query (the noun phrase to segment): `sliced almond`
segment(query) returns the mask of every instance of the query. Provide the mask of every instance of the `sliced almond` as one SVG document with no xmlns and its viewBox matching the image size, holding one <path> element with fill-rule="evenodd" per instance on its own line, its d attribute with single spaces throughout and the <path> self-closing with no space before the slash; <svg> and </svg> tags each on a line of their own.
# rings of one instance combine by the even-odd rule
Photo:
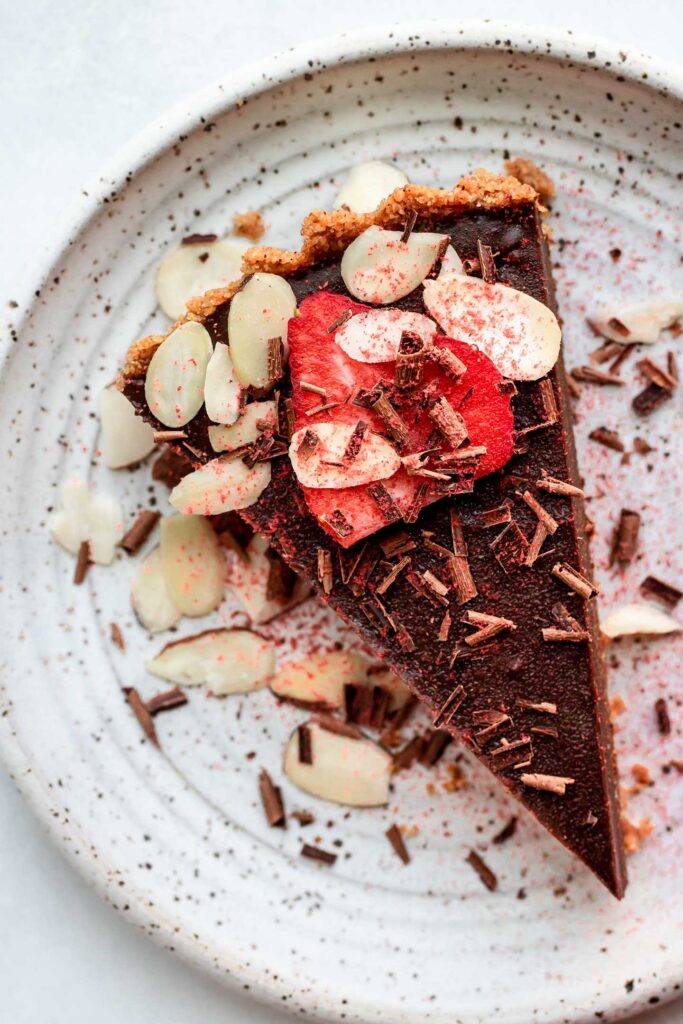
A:
<svg viewBox="0 0 683 1024">
<path fill-rule="evenodd" d="M 672 297 L 646 299 L 637 303 L 616 302 L 612 305 L 603 303 L 588 319 L 593 328 L 606 338 L 623 344 L 640 343 L 654 343 L 664 329 L 670 326 L 683 315 L 683 299 Z"/>
<path fill-rule="evenodd" d="M 550 309 L 527 294 L 507 286 L 451 272 L 424 284 L 424 301 L 427 309 L 448 336 L 466 341 L 480 349 L 491 359 L 503 376 L 515 380 L 535 380 L 547 374 L 555 364 L 560 352 L 561 332 L 557 319 Z"/>
<path fill-rule="evenodd" d="M 156 656 L 146 663 L 147 670 L 157 676 L 181 686 L 205 685 L 216 695 L 252 692 L 264 687 L 275 666 L 275 648 L 268 640 L 249 630 L 235 629 L 218 629 L 208 631 L 167 644 Z"/>
<path fill-rule="evenodd" d="M 296 311 L 296 299 L 289 283 L 283 278 L 273 274 L 255 273 L 231 301 L 228 317 L 228 335 L 231 355 L 237 378 L 242 385 L 261 389 L 273 383 L 269 376 L 268 357 L 269 339 L 280 338 L 287 352 L 287 323 Z"/>
<path fill-rule="evenodd" d="M 228 346 L 217 342 L 207 366 L 204 388 L 204 401 L 207 415 L 214 423 L 226 425 L 234 424 L 239 419 L 241 403 L 241 387 L 236 377 Z"/>
<path fill-rule="evenodd" d="M 366 432 L 357 455 L 353 460 L 344 460 L 344 454 L 355 428 L 354 424 L 322 422 L 296 431 L 292 437 L 289 452 L 293 469 L 300 483 L 305 487 L 320 488 L 340 488 L 360 485 L 389 478 L 401 467 L 401 460 L 394 448 L 385 438 L 371 431 Z M 304 439 L 312 432 L 319 440 L 311 452 Z M 300 454 L 302 444 L 304 455 Z"/>
<path fill-rule="evenodd" d="M 341 650 L 311 656 L 298 661 L 289 663 L 279 670 L 270 682 L 270 688 L 278 698 L 330 710 L 340 708 L 344 705 L 344 688 L 347 684 L 366 685 L 371 662 L 363 655 L 357 652 Z"/>
<path fill-rule="evenodd" d="M 140 562 L 133 580 L 131 592 L 132 605 L 139 622 L 152 634 L 172 628 L 182 616 L 171 600 L 163 570 L 163 564 L 160 546 L 157 546 Z"/>
<path fill-rule="evenodd" d="M 185 322 L 171 332 L 155 352 L 148 366 L 145 383 L 145 399 L 152 414 L 166 426 L 176 428 L 184 426 L 198 413 L 204 401 L 204 385 L 207 367 L 212 355 L 213 348 L 208 331 L 197 322 Z"/>
<path fill-rule="evenodd" d="M 333 206 L 335 210 L 344 207 L 356 213 L 364 213 L 374 211 L 384 199 L 388 197 L 394 190 L 408 183 L 406 175 L 396 167 L 383 161 L 373 160 L 358 165 L 352 168 L 336 197 Z"/>
<path fill-rule="evenodd" d="M 382 305 L 392 303 L 409 294 L 422 283 L 433 266 L 446 236 L 433 233 L 412 232 L 404 242 L 402 232 L 388 230 L 372 225 L 354 240 L 345 250 L 341 263 L 341 275 L 350 294 L 361 301 Z"/>
<path fill-rule="evenodd" d="M 133 407 L 128 400 L 114 385 L 103 390 L 100 395 L 100 411 L 101 445 L 105 465 L 111 469 L 118 469 L 136 464 L 146 457 L 155 447 L 153 430 L 141 417 L 137 416 Z"/>
<path fill-rule="evenodd" d="M 210 524 L 201 516 L 188 515 L 165 517 L 161 523 L 161 541 L 160 546 L 164 579 L 171 601 L 182 614 L 194 617 L 205 615 L 217 608 L 223 598 L 225 578 L 225 555 Z"/>
<path fill-rule="evenodd" d="M 119 504 L 114 498 L 91 492 L 84 483 L 76 480 L 66 482 L 61 489 L 62 509 L 53 515 L 50 525 L 52 536 L 62 548 L 77 556 L 83 542 L 88 542 L 90 562 L 107 565 L 112 562 L 116 548 L 124 534 L 123 515 Z"/>
<path fill-rule="evenodd" d="M 233 239 L 202 238 L 198 236 L 196 241 L 189 240 L 163 258 L 157 269 L 155 283 L 157 299 L 163 311 L 173 320 L 180 318 L 185 312 L 187 301 L 210 290 L 223 287 L 239 278 L 241 274 L 241 262 L 243 254 L 249 246 L 249 242 Z"/>
<path fill-rule="evenodd" d="M 366 739 L 357 739 L 331 732 L 312 721 L 307 726 L 310 735 L 311 749 L 311 764 L 299 761 L 299 729 L 293 732 L 286 745 L 284 757 L 284 771 L 291 782 L 304 791 L 320 798 L 344 805 L 365 807 L 382 806 L 388 802 L 392 762 L 391 756 L 374 742 Z"/>
<path fill-rule="evenodd" d="M 431 344 L 437 330 L 436 323 L 422 314 L 407 312 L 394 308 L 365 311 L 349 318 L 336 332 L 334 340 L 351 359 L 366 363 L 375 363 L 395 360 L 403 331 L 417 334 L 427 345 Z"/>
<path fill-rule="evenodd" d="M 241 459 L 225 457 L 215 459 L 183 478 L 170 493 L 169 503 L 184 515 L 195 514 L 202 516 L 215 515 L 248 507 L 256 502 L 271 480 L 271 467 L 269 462 L 258 462 L 250 470 Z"/>
<path fill-rule="evenodd" d="M 461 259 L 452 245 L 448 245 L 442 258 L 438 278 L 450 273 L 463 273 L 463 264 Z"/>
<path fill-rule="evenodd" d="M 277 422 L 276 402 L 270 400 L 266 400 L 252 403 L 244 407 L 237 421 L 232 426 L 218 426 L 210 425 L 208 429 L 209 440 L 214 452 L 233 451 L 246 445 L 253 443 L 264 430 L 276 428 Z"/>
<path fill-rule="evenodd" d="M 634 602 L 615 609 L 610 612 L 601 620 L 600 627 L 602 633 L 611 639 L 626 635 L 644 635 L 667 634 L 681 631 L 682 626 L 674 618 L 655 606 L 644 602 Z"/>
<path fill-rule="evenodd" d="M 268 538 L 256 533 L 248 544 L 245 553 L 247 559 L 233 558 L 228 570 L 227 585 L 243 608 L 253 624 L 264 624 L 303 601 L 311 593 L 311 586 L 302 578 L 297 578 L 290 596 L 286 599 L 282 600 L 268 596 L 268 585 L 271 569 L 271 560 L 267 555 L 270 545 Z"/>
</svg>

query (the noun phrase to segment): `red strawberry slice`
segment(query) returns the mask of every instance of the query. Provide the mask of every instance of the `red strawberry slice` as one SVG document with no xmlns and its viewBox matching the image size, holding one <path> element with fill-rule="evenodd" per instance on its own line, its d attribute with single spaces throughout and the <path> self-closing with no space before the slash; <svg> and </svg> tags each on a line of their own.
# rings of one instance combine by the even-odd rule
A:
<svg viewBox="0 0 683 1024">
<path fill-rule="evenodd" d="M 371 390 L 381 382 L 390 387 L 394 380 L 395 362 L 363 363 L 348 357 L 335 341 L 336 329 L 330 330 L 349 310 L 352 315 L 370 309 L 342 295 L 321 291 L 302 300 L 298 316 L 290 320 L 288 335 L 296 431 L 323 422 L 355 424 L 362 419 L 374 430 L 386 434 L 386 426 L 373 410 L 359 407 L 348 400 L 360 389 Z M 468 429 L 468 445 L 487 448 L 473 472 L 476 479 L 505 466 L 513 451 L 513 419 L 509 396 L 499 388 L 502 376 L 488 357 L 469 344 L 437 335 L 434 346 L 450 350 L 468 369 L 457 381 L 446 375 L 434 360 L 427 361 L 422 387 L 393 397 L 398 411 L 410 430 L 401 454 L 423 451 L 434 444 L 435 425 L 428 412 L 431 402 L 416 403 L 416 397 L 445 398 L 462 416 Z M 368 485 L 334 489 L 302 487 L 309 508 L 330 535 L 346 548 L 386 526 L 393 512 L 384 512 Z M 420 492 L 420 506 L 442 498 L 438 482 L 400 470 L 381 484 L 402 516 L 409 512 Z M 324 390 L 325 398 L 304 388 L 308 383 Z M 329 410 L 310 412 L 318 406 L 339 402 Z M 339 512 L 343 518 L 341 526 L 344 537 L 328 523 L 340 523 Z M 440 438 L 436 443 L 447 449 L 448 445 Z"/>
</svg>

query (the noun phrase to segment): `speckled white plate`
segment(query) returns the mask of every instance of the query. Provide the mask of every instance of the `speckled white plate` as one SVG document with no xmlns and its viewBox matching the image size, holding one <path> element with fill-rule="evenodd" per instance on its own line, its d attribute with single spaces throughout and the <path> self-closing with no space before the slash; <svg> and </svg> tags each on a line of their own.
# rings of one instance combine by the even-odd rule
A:
<svg viewBox="0 0 683 1024">
<path fill-rule="evenodd" d="M 263 62 L 184 104 L 131 144 L 83 201 L 78 222 L 64 239 L 3 354 L 0 397 L 4 497 L 0 559 L 3 619 L 1 654 L 3 757 L 27 798 L 81 871 L 111 903 L 164 945 L 227 981 L 313 1018 L 364 1021 L 503 1022 L 612 1020 L 674 993 L 683 972 L 683 778 L 661 767 L 683 752 L 676 642 L 622 644 L 613 660 L 612 687 L 628 701 L 618 738 L 625 773 L 636 759 L 651 767 L 656 784 L 631 802 L 633 817 L 651 816 L 657 831 L 632 862 L 629 895 L 619 905 L 532 822 L 523 818 L 513 841 L 493 847 L 489 841 L 513 808 L 486 774 L 465 760 L 466 787 L 453 794 L 444 789 L 456 751 L 452 746 L 437 772 L 399 775 L 389 810 L 353 812 L 317 803 L 283 784 L 287 806 L 314 809 L 317 823 L 308 829 L 267 830 L 257 798 L 257 767 L 264 765 L 278 780 L 282 741 L 301 713 L 276 706 L 268 694 L 218 701 L 193 692 L 189 706 L 157 719 L 164 753 L 145 743 L 119 689 L 133 683 L 147 696 L 158 689 L 141 665 L 162 640 L 148 640 L 130 614 L 127 594 L 131 565 L 123 553 L 111 569 L 94 569 L 81 589 L 72 586 L 73 561 L 49 542 L 44 524 L 60 483 L 72 473 L 120 496 L 128 516 L 150 500 L 147 472 L 111 474 L 100 465 L 94 397 L 110 379 L 130 340 L 162 324 L 154 310 L 152 275 L 160 253 L 190 231 L 225 231 L 233 213 L 259 207 L 275 244 L 296 245 L 299 220 L 312 206 L 328 204 L 345 170 L 360 159 L 393 156 L 414 181 L 446 185 L 476 166 L 500 167 L 504 151 L 539 158 L 557 181 L 561 192 L 552 221 L 569 365 L 579 363 L 595 343 L 583 323 L 584 306 L 599 293 L 681 284 L 680 181 L 683 111 L 681 75 L 613 48 L 501 25 L 424 22 L 330 40 Z M 618 454 L 585 441 L 597 423 L 619 428 L 629 445 L 636 431 L 627 402 L 638 385 L 631 370 L 623 392 L 587 388 L 577 432 L 599 535 L 595 552 L 606 604 L 636 589 L 648 571 L 680 583 L 680 458 L 668 457 L 661 436 L 680 423 L 680 408 L 670 401 L 646 426 L 657 456 L 622 465 Z M 643 554 L 621 577 L 605 569 L 609 524 L 620 504 L 645 509 Z M 333 625 L 312 603 L 286 624 L 274 626 L 284 658 Z M 472 845 L 480 848 L 500 879 L 499 892 L 489 895 L 463 859 Z M 401 866 L 383 835 L 393 820 L 410 827 L 411 866 Z M 299 858 L 300 842 L 315 836 L 340 855 L 333 870 Z M 651 705 L 659 694 L 669 698 L 676 729 L 666 741 L 657 734 Z M 107 639 L 111 620 L 123 627 L 128 651 L 119 653 Z M 218 619 L 236 622 L 238 613 L 226 605 Z M 674 343 L 669 337 L 654 347 L 657 359 Z"/>
</svg>

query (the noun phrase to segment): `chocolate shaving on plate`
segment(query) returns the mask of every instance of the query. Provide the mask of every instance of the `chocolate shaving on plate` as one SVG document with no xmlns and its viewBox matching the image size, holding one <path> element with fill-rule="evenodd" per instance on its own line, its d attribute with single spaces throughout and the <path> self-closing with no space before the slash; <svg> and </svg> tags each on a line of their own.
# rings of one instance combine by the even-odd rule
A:
<svg viewBox="0 0 683 1024">
<path fill-rule="evenodd" d="M 317 861 L 326 865 L 333 866 L 337 859 L 337 854 L 325 850 L 319 847 L 313 846 L 305 843 L 301 848 L 300 855 L 306 858 Z"/>
<path fill-rule="evenodd" d="M 152 716 L 162 712 L 175 709 L 188 703 L 188 698 L 180 688 L 176 687 L 169 690 L 161 692 L 153 696 L 146 704 L 147 709 Z"/>
<path fill-rule="evenodd" d="M 640 585 L 640 590 L 643 596 L 657 600 L 662 603 L 670 609 L 674 609 L 683 596 L 683 592 L 677 588 L 652 576 L 647 576 Z"/>
<path fill-rule="evenodd" d="M 584 366 L 572 369 L 571 375 L 575 380 L 602 385 L 609 385 L 622 386 L 626 383 L 622 378 L 610 372 L 602 371 L 590 366 Z"/>
<path fill-rule="evenodd" d="M 669 735 L 671 732 L 671 723 L 666 700 L 663 698 L 658 698 L 655 703 L 655 712 L 658 729 L 661 735 Z"/>
<path fill-rule="evenodd" d="M 267 821 L 270 827 L 286 827 L 286 821 L 284 805 L 280 788 L 275 785 L 267 771 L 262 769 L 259 776 L 259 791 Z"/>
<path fill-rule="evenodd" d="M 624 452 L 624 444 L 617 432 L 605 427 L 598 427 L 589 433 L 589 438 L 615 451 L 620 452 Z"/>
<path fill-rule="evenodd" d="M 475 850 L 471 850 L 466 858 L 466 862 L 473 868 L 486 888 L 492 892 L 496 891 L 498 884 L 497 876 L 488 866 L 480 855 Z"/>
<path fill-rule="evenodd" d="M 141 548 L 157 524 L 161 517 L 161 512 L 154 510 L 141 510 L 138 514 L 132 525 L 122 539 L 119 545 L 130 554 L 134 554 Z"/>
<path fill-rule="evenodd" d="M 639 513 L 626 509 L 622 509 L 614 534 L 610 556 L 610 566 L 617 562 L 623 565 L 630 563 L 634 558 L 637 547 L 641 518 Z"/>
<path fill-rule="evenodd" d="M 505 842 L 515 834 L 518 820 L 516 816 L 512 816 L 503 828 L 491 840 L 494 844 L 499 845 Z"/>
<path fill-rule="evenodd" d="M 297 730 L 298 742 L 298 759 L 301 764 L 313 765 L 312 743 L 312 740 L 310 728 L 306 725 L 300 725 Z"/>
<path fill-rule="evenodd" d="M 90 545 L 88 541 L 83 541 L 79 547 L 74 572 L 73 581 L 75 585 L 81 585 L 84 581 L 91 565 L 93 564 L 90 555 Z"/>
<path fill-rule="evenodd" d="M 113 622 L 110 625 L 110 638 L 112 642 L 119 650 L 124 651 L 126 646 L 123 634 L 117 623 Z"/>
<path fill-rule="evenodd" d="M 411 859 L 405 844 L 402 833 L 396 824 L 392 824 L 390 828 L 386 830 L 385 834 L 396 854 L 403 863 L 407 865 Z"/>
<path fill-rule="evenodd" d="M 157 747 L 159 747 L 159 743 L 154 723 L 151 715 L 147 707 L 140 696 L 139 692 L 134 688 L 124 688 L 123 692 L 129 705 L 134 713 L 146 737 Z"/>
<path fill-rule="evenodd" d="M 660 406 L 672 397 L 673 391 L 671 388 L 663 388 L 654 383 L 650 383 L 647 387 L 634 398 L 632 402 L 632 407 L 637 414 L 644 417 L 648 416 L 658 409 Z"/>
<path fill-rule="evenodd" d="M 418 758 L 423 746 L 423 741 L 421 737 L 416 735 L 399 751 L 393 756 L 393 765 L 394 771 L 410 768 Z"/>
</svg>

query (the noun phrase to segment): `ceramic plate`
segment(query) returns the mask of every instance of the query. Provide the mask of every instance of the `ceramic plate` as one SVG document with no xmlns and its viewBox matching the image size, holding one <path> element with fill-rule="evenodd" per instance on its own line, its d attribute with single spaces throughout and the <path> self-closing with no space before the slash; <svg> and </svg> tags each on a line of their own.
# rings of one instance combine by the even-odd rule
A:
<svg viewBox="0 0 683 1024">
<path fill-rule="evenodd" d="M 453 746 L 434 773 L 421 768 L 398 778 L 387 811 L 354 811 L 315 802 L 282 782 L 287 807 L 313 810 L 314 826 L 267 829 L 257 797 L 257 770 L 264 765 L 279 782 L 282 741 L 301 716 L 296 709 L 276 708 L 268 692 L 220 701 L 193 691 L 188 706 L 158 719 L 163 753 L 145 743 L 119 689 L 134 684 L 146 697 L 159 689 L 142 664 L 164 639 L 149 639 L 131 617 L 128 594 L 132 563 L 122 552 L 111 569 L 95 568 L 80 589 L 72 585 L 73 560 L 50 542 L 45 525 L 62 481 L 74 475 L 121 499 L 128 519 L 151 499 L 148 471 L 111 473 L 99 459 L 96 399 L 134 338 L 165 326 L 153 299 L 153 272 L 160 255 L 191 231 L 228 231 L 233 213 L 261 209 L 271 243 L 296 246 L 300 219 L 312 206 L 329 204 L 349 165 L 371 157 L 395 159 L 413 181 L 445 186 L 475 167 L 501 168 L 505 152 L 538 158 L 557 182 L 560 196 L 550 220 L 568 364 L 581 364 L 595 344 L 583 317 L 599 295 L 681 288 L 680 173 L 683 86 L 679 75 L 613 49 L 504 26 L 422 22 L 340 37 L 262 63 L 185 104 L 129 146 L 84 202 L 79 221 L 56 254 L 3 354 L 0 394 L 4 507 L 0 563 L 3 609 L 1 738 L 5 760 L 30 802 L 75 863 L 109 901 L 160 942 L 230 983 L 315 1018 L 358 1021 L 509 1022 L 614 1019 L 676 990 L 683 960 L 683 777 L 662 767 L 683 752 L 680 723 L 666 739 L 657 732 L 652 702 L 664 695 L 681 723 L 676 641 L 621 643 L 612 656 L 612 689 L 627 701 L 617 737 L 625 779 L 634 761 L 648 765 L 656 783 L 631 801 L 630 816 L 651 819 L 656 830 L 632 861 L 629 894 L 619 905 L 553 841 L 523 815 L 513 840 L 495 847 L 490 840 L 514 809 L 487 774 L 466 758 L 460 763 L 467 785 L 452 793 Z M 632 357 L 623 390 L 585 386 L 577 432 L 597 534 L 595 553 L 604 606 L 635 595 L 648 572 L 680 584 L 681 467 L 665 440 L 681 420 L 675 400 L 638 425 L 628 407 L 639 385 Z M 641 556 L 621 576 L 607 569 L 608 536 L 620 506 L 644 510 Z M 311 603 L 286 623 L 272 626 L 282 660 L 335 631 L 328 615 Z M 586 439 L 596 424 L 620 430 L 629 451 L 637 434 L 658 450 L 627 459 Z M 489 894 L 463 858 L 476 846 L 499 876 L 499 892 Z M 333 870 L 299 858 L 301 842 L 315 838 L 340 855 Z M 383 834 L 392 821 L 407 826 L 412 863 L 404 868 Z M 128 649 L 119 652 L 108 639 L 112 620 L 122 628 Z M 678 341 L 665 335 L 652 352 L 659 362 Z M 216 620 L 243 621 L 228 604 Z"/>
</svg>

